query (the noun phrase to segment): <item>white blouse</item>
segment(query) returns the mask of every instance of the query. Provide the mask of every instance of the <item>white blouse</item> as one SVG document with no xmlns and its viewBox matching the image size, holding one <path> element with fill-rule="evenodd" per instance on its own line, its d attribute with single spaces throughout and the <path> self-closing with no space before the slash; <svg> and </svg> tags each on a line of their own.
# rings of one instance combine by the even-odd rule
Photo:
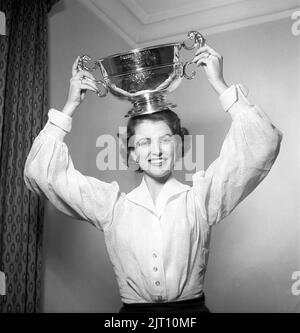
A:
<svg viewBox="0 0 300 333">
<path fill-rule="evenodd" d="M 229 214 L 263 179 L 268 173 L 278 155 L 282 134 L 258 107 L 250 104 L 240 85 L 233 85 L 220 96 L 220 101 L 224 109 L 232 115 L 232 124 L 223 144 L 219 157 L 205 170 L 194 173 L 192 186 L 182 184 L 172 176 L 166 182 L 154 204 L 144 179 L 138 187 L 126 194 L 121 192 L 117 182 L 108 183 L 82 174 L 75 169 L 67 147 L 63 140 L 65 135 L 71 128 L 71 118 L 58 111 L 51 109 L 49 113 L 49 120 L 44 128 L 36 138 L 27 159 L 24 172 L 25 183 L 30 190 L 44 195 L 62 212 L 77 219 L 86 220 L 104 233 L 106 245 L 116 276 L 120 291 L 121 298 L 123 303 L 167 302 L 191 299 L 201 296 L 208 257 L 211 227 Z"/>
</svg>

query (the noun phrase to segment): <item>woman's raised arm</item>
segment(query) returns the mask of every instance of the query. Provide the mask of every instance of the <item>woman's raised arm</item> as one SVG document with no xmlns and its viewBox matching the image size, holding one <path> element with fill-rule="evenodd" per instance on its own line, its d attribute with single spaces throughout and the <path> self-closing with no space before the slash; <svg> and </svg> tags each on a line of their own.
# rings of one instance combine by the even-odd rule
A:
<svg viewBox="0 0 300 333">
<path fill-rule="evenodd" d="M 203 66 L 208 80 L 214 89 L 220 96 L 220 100 L 224 110 L 229 112 L 232 118 L 232 124 L 223 144 L 219 157 L 212 163 L 206 171 L 199 171 L 193 177 L 193 188 L 197 204 L 204 218 L 210 226 L 220 221 L 230 213 L 245 197 L 251 193 L 266 176 L 270 170 L 279 152 L 282 134 L 271 122 L 265 113 L 257 106 L 250 103 L 240 85 L 234 85 L 229 88 L 223 77 L 223 57 L 206 44 L 197 51 L 194 61 L 198 66 Z"/>
<path fill-rule="evenodd" d="M 45 195 L 52 203 L 56 207 L 64 213 L 75 218 L 89 221 L 95 226 L 102 230 L 108 226 L 112 221 L 114 208 L 120 195 L 118 184 L 116 182 L 108 183 L 103 182 L 95 178 L 83 175 L 75 169 L 67 147 L 63 141 L 66 134 L 71 131 L 72 120 L 71 116 L 83 99 L 87 90 L 97 91 L 91 73 L 76 70 L 78 58 L 76 60 L 73 67 L 68 99 L 62 112 L 52 109 L 48 113 L 49 119 L 46 125 L 36 138 L 32 146 L 26 161 L 24 171 L 24 179 L 28 189 L 37 193 Z M 92 79 L 88 80 L 82 79 L 83 76 Z"/>
<path fill-rule="evenodd" d="M 239 85 L 233 85 L 220 96 L 221 102 L 225 110 L 231 114 L 233 121 L 222 146 L 219 157 L 212 163 L 206 171 L 200 171 L 193 175 L 193 187 L 202 215 L 209 225 L 215 224 L 220 221 L 230 213 L 245 197 L 251 193 L 266 176 L 270 170 L 279 152 L 282 134 L 271 122 L 264 112 L 257 105 L 251 105 Z"/>
</svg>

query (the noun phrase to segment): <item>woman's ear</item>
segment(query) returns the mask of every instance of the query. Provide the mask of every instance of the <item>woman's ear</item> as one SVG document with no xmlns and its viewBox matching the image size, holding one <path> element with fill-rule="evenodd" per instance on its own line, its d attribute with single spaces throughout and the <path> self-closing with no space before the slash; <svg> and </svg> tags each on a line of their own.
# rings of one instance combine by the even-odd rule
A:
<svg viewBox="0 0 300 333">
<path fill-rule="evenodd" d="M 129 155 L 132 159 L 132 160 L 136 162 L 137 160 L 137 155 L 134 149 L 131 149 L 129 153 Z"/>
<path fill-rule="evenodd" d="M 134 149 L 131 149 L 128 156 L 128 166 L 131 170 L 136 171 L 140 169 L 138 158 L 138 156 L 135 151 Z"/>
<path fill-rule="evenodd" d="M 175 140 L 174 142 L 175 146 L 174 148 L 175 158 L 175 162 L 176 162 L 182 158 L 182 141 L 180 136 L 178 135 L 174 135 Z"/>
<path fill-rule="evenodd" d="M 175 162 L 179 161 L 182 157 L 182 145 L 178 144 L 176 145 L 175 158 Z"/>
</svg>

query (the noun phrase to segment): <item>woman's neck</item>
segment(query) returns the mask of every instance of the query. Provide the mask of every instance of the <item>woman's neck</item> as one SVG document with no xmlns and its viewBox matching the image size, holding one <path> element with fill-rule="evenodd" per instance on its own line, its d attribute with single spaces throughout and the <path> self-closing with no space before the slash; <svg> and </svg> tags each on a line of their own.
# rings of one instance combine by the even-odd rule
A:
<svg viewBox="0 0 300 333">
<path fill-rule="evenodd" d="M 156 200 L 162 188 L 167 181 L 171 175 L 172 173 L 170 172 L 169 174 L 163 177 L 156 178 L 152 177 L 145 173 L 144 174 L 144 179 L 146 183 L 150 194 L 153 200 L 154 204 L 156 203 Z"/>
</svg>

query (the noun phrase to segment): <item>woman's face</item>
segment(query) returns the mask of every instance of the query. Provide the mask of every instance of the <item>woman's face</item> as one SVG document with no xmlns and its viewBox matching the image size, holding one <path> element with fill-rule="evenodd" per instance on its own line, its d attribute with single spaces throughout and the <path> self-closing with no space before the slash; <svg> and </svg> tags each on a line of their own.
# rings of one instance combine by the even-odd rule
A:
<svg viewBox="0 0 300 333">
<path fill-rule="evenodd" d="M 174 165 L 176 156 L 176 142 L 175 137 L 167 124 L 163 121 L 158 121 L 144 120 L 136 125 L 135 130 L 135 135 L 130 139 L 130 143 L 134 148 L 131 152 L 133 159 L 138 161 L 140 168 L 151 177 L 163 177 L 170 173 L 174 169 Z"/>
</svg>

